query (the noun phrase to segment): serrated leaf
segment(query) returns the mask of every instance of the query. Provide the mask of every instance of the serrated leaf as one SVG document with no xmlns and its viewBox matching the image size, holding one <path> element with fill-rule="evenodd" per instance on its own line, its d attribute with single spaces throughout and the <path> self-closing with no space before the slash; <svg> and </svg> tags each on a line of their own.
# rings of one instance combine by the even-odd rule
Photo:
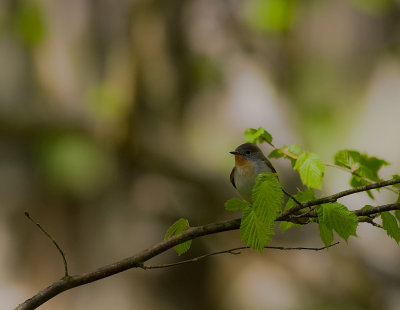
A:
<svg viewBox="0 0 400 310">
<path fill-rule="evenodd" d="M 395 218 L 389 211 L 381 213 L 382 225 L 383 229 L 386 230 L 388 236 L 392 237 L 398 244 L 400 241 L 400 230 L 397 222 Z"/>
<path fill-rule="evenodd" d="M 300 155 L 295 164 L 294 169 L 299 172 L 302 181 L 307 187 L 314 188 L 321 188 L 325 167 L 321 159 L 317 154 L 304 152 Z"/>
<path fill-rule="evenodd" d="M 248 202 L 237 198 L 233 198 L 225 202 L 225 209 L 229 211 L 232 211 L 243 210 L 251 206 L 252 205 Z"/>
<path fill-rule="evenodd" d="M 244 132 L 245 141 L 247 142 L 254 143 L 264 143 L 262 142 L 272 143 L 273 138 L 271 134 L 263 128 L 259 127 L 258 129 L 250 128 L 246 129 Z"/>
<path fill-rule="evenodd" d="M 264 219 L 257 215 L 254 209 L 250 208 L 243 211 L 240 228 L 240 234 L 242 242 L 246 245 L 261 252 L 270 239 L 273 234 L 273 229 L 269 226 L 265 225 Z"/>
<path fill-rule="evenodd" d="M 334 157 L 334 163 L 339 166 L 347 168 L 353 170 L 356 164 L 360 162 L 361 155 L 358 151 L 350 150 L 340 150 L 342 151 L 337 152 Z"/>
<path fill-rule="evenodd" d="M 323 222 L 319 221 L 319 226 L 318 224 L 319 229 L 320 237 L 325 246 L 328 246 L 332 244 L 333 240 L 333 233 L 332 229 L 328 228 Z"/>
<path fill-rule="evenodd" d="M 373 156 L 371 157 L 364 153 L 361 154 L 360 152 L 353 150 L 342 150 L 336 153 L 334 162 L 337 165 L 350 169 L 354 174 L 350 180 L 350 185 L 353 187 L 370 184 L 371 183 L 363 179 L 368 179 L 375 182 L 379 182 L 380 180 L 378 173 L 381 167 L 389 164 L 388 162 L 382 159 Z M 367 192 L 371 199 L 375 199 L 370 191 Z"/>
<path fill-rule="evenodd" d="M 327 228 L 335 230 L 338 234 L 341 237 L 347 242 L 350 235 L 357 236 L 356 231 L 358 224 L 358 219 L 356 215 L 352 212 L 348 210 L 345 206 L 339 203 L 336 202 L 320 205 L 317 209 L 319 223 L 325 224 Z"/>
<path fill-rule="evenodd" d="M 379 182 L 380 180 L 378 173 L 381 167 L 389 165 L 390 164 L 386 161 L 382 159 L 375 157 L 376 156 L 370 157 L 366 154 L 362 154 L 361 157 L 360 167 L 361 171 L 360 175 L 364 176 L 374 181 Z"/>
<path fill-rule="evenodd" d="M 272 213 L 278 213 L 281 211 L 281 207 L 283 200 L 283 192 L 280 184 L 275 173 L 270 173 L 266 172 L 261 174 L 257 176 L 252 192 L 253 209 L 257 211 L 264 212 L 269 215 L 272 214 L 268 212 L 273 211 Z M 275 218 L 272 219 L 275 220 Z"/>
<path fill-rule="evenodd" d="M 164 237 L 164 241 L 165 240 L 173 236 L 181 233 L 190 228 L 190 226 L 188 220 L 184 218 L 180 218 L 169 227 Z M 188 251 L 190 248 L 192 241 L 193 240 L 189 240 L 187 241 L 182 243 L 175 246 L 174 245 L 174 250 L 176 251 L 178 255 L 180 255 Z"/>
<path fill-rule="evenodd" d="M 361 165 L 358 169 L 354 171 L 354 172 L 362 177 L 363 177 L 376 182 L 379 182 L 380 180 L 377 174 L 377 172 L 375 172 L 368 167 L 366 166 Z"/>
<path fill-rule="evenodd" d="M 262 173 L 257 177 L 252 193 L 252 200 L 253 202 L 251 208 L 246 208 L 243 212 L 242 220 L 240 230 L 241 239 L 245 245 L 260 251 L 265 247 L 274 234 L 274 228 L 275 220 L 279 213 L 280 213 L 283 200 L 283 193 L 280 184 L 277 179 L 276 174 L 272 173 Z"/>
</svg>

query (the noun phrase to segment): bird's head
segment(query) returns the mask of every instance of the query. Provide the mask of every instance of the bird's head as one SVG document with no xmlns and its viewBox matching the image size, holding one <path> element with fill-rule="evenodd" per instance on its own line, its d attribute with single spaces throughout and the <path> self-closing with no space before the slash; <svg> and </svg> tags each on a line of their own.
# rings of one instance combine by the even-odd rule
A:
<svg viewBox="0 0 400 310">
<path fill-rule="evenodd" d="M 255 144 L 250 143 L 246 143 L 239 146 L 233 151 L 229 152 L 234 155 L 235 155 L 235 161 L 236 165 L 243 165 L 249 162 L 250 161 L 254 162 L 256 161 L 263 160 L 265 157 L 260 148 L 255 145 Z"/>
</svg>

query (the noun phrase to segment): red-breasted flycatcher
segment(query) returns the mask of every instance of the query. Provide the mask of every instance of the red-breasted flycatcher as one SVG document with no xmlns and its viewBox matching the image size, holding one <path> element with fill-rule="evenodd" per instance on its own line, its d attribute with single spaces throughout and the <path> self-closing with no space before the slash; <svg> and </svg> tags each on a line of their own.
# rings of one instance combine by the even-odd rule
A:
<svg viewBox="0 0 400 310">
<path fill-rule="evenodd" d="M 255 183 L 255 180 L 258 175 L 265 172 L 272 172 L 276 173 L 276 171 L 268 159 L 264 155 L 262 151 L 254 144 L 250 143 L 246 143 L 237 147 L 235 151 L 229 152 L 235 156 L 235 166 L 230 175 L 230 181 L 244 199 L 251 202 L 252 193 L 252 189 Z"/>
</svg>

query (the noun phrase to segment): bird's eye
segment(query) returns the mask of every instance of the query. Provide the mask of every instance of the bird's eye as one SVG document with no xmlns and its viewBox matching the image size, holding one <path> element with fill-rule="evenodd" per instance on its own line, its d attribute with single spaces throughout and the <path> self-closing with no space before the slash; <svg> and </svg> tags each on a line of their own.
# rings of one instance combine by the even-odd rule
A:
<svg viewBox="0 0 400 310">
<path fill-rule="evenodd" d="M 246 151 L 246 154 L 249 155 L 250 153 L 250 151 Z"/>
</svg>

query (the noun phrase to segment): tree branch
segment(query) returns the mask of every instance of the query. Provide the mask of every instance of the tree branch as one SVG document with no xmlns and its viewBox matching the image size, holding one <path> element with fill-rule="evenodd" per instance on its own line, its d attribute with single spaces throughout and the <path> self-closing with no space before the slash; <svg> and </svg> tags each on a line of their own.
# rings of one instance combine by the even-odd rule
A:
<svg viewBox="0 0 400 310">
<path fill-rule="evenodd" d="M 374 207 L 367 208 L 363 208 L 358 210 L 351 211 L 354 213 L 359 217 L 367 217 L 375 214 L 379 214 L 383 212 L 398 210 L 400 210 L 400 203 L 396 203 L 392 204 L 388 204 Z M 312 212 L 308 211 L 306 213 L 297 215 L 292 217 L 297 219 L 298 218 L 307 218 L 318 217 L 318 213 L 313 210 Z M 369 222 L 370 221 L 360 219 L 359 221 L 365 222 Z"/>
<path fill-rule="evenodd" d="M 190 228 L 182 233 L 174 236 L 138 253 L 135 255 L 102 267 L 94 271 L 72 276 L 64 277 L 41 291 L 15 308 L 17 310 L 35 309 L 42 304 L 61 293 L 72 288 L 96 281 L 124 271 L 133 268 L 139 267 L 146 261 L 185 241 L 195 239 L 202 236 L 237 229 L 240 227 L 240 219 L 236 219 Z"/>
<path fill-rule="evenodd" d="M 300 204 L 298 204 L 290 209 L 284 212 L 278 219 L 285 218 L 291 215 L 304 208 L 322 204 L 332 202 L 336 202 L 339 198 L 361 192 L 384 187 L 391 185 L 398 184 L 400 183 L 400 178 L 396 178 L 389 180 L 380 182 L 368 185 L 358 187 L 347 190 L 328 196 L 313 200 Z"/>
<path fill-rule="evenodd" d="M 240 229 L 241 218 L 199 226 L 190 228 L 180 234 L 174 236 L 138 253 L 135 255 L 102 267 L 94 271 L 72 276 L 66 276 L 49 286 L 21 304 L 15 309 L 19 310 L 34 309 L 59 294 L 72 288 L 96 281 L 124 271 L 133 268 L 143 268 L 144 262 L 164 252 L 173 247 L 186 241 L 195 239 L 202 236 L 219 233 L 227 231 Z M 333 202 L 342 197 L 356 193 L 400 183 L 400 178 L 390 180 L 356 188 L 340 192 L 333 195 L 317 199 L 297 205 L 285 212 L 275 220 L 279 221 L 286 220 L 291 220 L 291 215 L 303 208 L 319 205 L 324 203 Z M 387 211 L 400 209 L 400 203 L 380 206 L 362 210 L 362 209 L 354 211 L 357 216 L 366 216 Z M 312 217 L 311 213 L 306 217 Z"/>
<path fill-rule="evenodd" d="M 395 203 L 393 204 L 389 204 L 373 207 L 369 208 L 361 209 L 354 211 L 355 214 L 360 217 L 361 216 L 367 216 L 384 212 L 389 211 L 396 210 L 400 210 L 400 203 Z"/>
</svg>

